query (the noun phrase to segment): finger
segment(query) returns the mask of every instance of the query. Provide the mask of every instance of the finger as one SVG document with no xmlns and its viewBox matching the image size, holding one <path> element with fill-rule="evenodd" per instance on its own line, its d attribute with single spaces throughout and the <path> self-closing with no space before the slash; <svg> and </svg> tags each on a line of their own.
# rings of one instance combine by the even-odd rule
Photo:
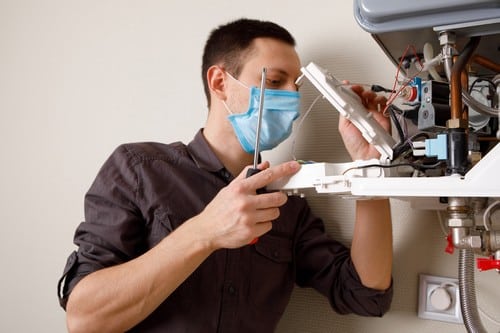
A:
<svg viewBox="0 0 500 333">
<path fill-rule="evenodd" d="M 354 85 L 350 87 L 352 88 L 351 89 L 357 94 L 361 97 L 363 92 L 365 91 L 363 87 L 359 85 Z"/>
<path fill-rule="evenodd" d="M 262 209 L 258 210 L 254 213 L 253 218 L 254 223 L 262 223 L 272 221 L 277 219 L 280 215 L 280 210 L 277 206 L 272 208 Z"/>
<path fill-rule="evenodd" d="M 378 95 L 376 93 L 370 90 L 365 90 L 362 92 L 362 96 L 363 98 L 371 101 L 371 100 L 376 99 L 374 98 Z"/>
<path fill-rule="evenodd" d="M 382 112 L 371 111 L 373 112 L 373 116 L 376 121 L 389 133 L 391 133 L 391 125 L 390 118 L 385 116 Z"/>
<path fill-rule="evenodd" d="M 363 91 L 361 97 L 362 97 L 362 101 L 365 107 L 367 108 L 371 108 L 375 105 L 373 102 L 375 99 L 377 95 L 374 92 L 370 91 Z"/>
<path fill-rule="evenodd" d="M 254 198 L 254 204 L 257 209 L 264 209 L 275 208 L 279 207 L 283 205 L 288 201 L 288 197 L 285 193 L 278 191 L 274 192 L 269 192 L 263 193 L 259 195 Z"/>
<path fill-rule="evenodd" d="M 270 167 L 244 180 L 252 190 L 256 190 L 264 187 L 270 183 L 283 177 L 291 176 L 297 172 L 300 168 L 300 164 L 295 161 L 290 161 L 278 165 L 273 167 Z"/>
<path fill-rule="evenodd" d="M 270 167 L 270 162 L 268 161 L 263 161 L 265 162 L 260 162 L 262 163 L 258 164 L 257 168 L 261 170 L 264 170 Z"/>
<path fill-rule="evenodd" d="M 387 103 L 387 98 L 385 96 L 381 95 L 377 95 L 374 100 L 375 103 L 378 104 L 385 106 Z"/>
<path fill-rule="evenodd" d="M 339 117 L 338 128 L 341 134 L 346 130 L 347 130 L 351 127 L 355 127 L 351 121 L 347 118 L 341 115 Z"/>
<path fill-rule="evenodd" d="M 250 165 L 244 168 L 244 170 L 234 179 L 242 179 L 247 178 L 247 175 L 248 169 L 252 168 L 253 166 Z M 261 162 L 257 167 L 258 169 L 263 170 L 267 169 L 270 165 L 269 161 L 263 161 L 265 162 Z"/>
<path fill-rule="evenodd" d="M 272 222 L 268 220 L 268 221 L 255 224 L 254 229 L 254 235 L 258 237 L 263 235 L 268 232 L 272 229 Z M 256 238 L 254 237 L 251 239 L 253 240 Z"/>
<path fill-rule="evenodd" d="M 383 110 L 386 106 L 387 102 L 387 98 L 385 96 L 381 96 L 377 95 L 374 99 L 372 103 L 369 108 L 375 110 L 379 112 L 383 111 Z"/>
</svg>

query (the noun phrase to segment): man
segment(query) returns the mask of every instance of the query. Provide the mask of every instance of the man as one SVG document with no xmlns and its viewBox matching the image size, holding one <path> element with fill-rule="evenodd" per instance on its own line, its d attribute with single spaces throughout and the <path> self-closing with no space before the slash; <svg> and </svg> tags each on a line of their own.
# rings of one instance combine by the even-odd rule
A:
<svg viewBox="0 0 500 333">
<path fill-rule="evenodd" d="M 202 70 L 209 110 L 205 126 L 189 145 L 174 144 L 140 143 L 120 146 L 104 164 L 85 199 L 85 221 L 76 230 L 75 242 L 80 248 L 70 256 L 64 272 L 61 303 L 67 312 L 67 323 L 70 332 L 273 332 L 288 302 L 294 284 L 313 287 L 330 299 L 333 309 L 341 313 L 354 312 L 363 315 L 381 316 L 389 307 L 392 294 L 391 283 L 392 245 L 390 210 L 388 200 L 366 200 L 357 202 L 357 215 L 351 250 L 326 236 L 322 221 L 313 216 L 304 199 L 287 196 L 281 192 L 263 193 L 257 191 L 276 179 L 293 175 L 301 166 L 294 161 L 271 167 L 268 162 L 261 162 L 258 174 L 246 177 L 246 172 L 253 159 L 253 147 L 247 143 L 255 136 L 255 113 L 262 68 L 267 68 L 262 148 L 270 149 L 286 138 L 298 109 L 298 94 L 295 82 L 300 74 L 300 63 L 293 38 L 285 29 L 271 22 L 241 19 L 213 30 L 205 46 Z M 342 118 L 339 127 L 352 158 L 371 158 L 378 155 L 352 124 Z M 368 101 L 376 101 L 371 93 L 361 92 Z"/>
</svg>

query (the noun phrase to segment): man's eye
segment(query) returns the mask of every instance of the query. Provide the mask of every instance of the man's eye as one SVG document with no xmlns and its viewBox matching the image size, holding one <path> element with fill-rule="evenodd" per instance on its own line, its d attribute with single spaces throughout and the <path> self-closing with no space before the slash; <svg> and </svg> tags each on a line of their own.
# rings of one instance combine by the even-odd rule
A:
<svg viewBox="0 0 500 333">
<path fill-rule="evenodd" d="M 268 85 L 275 86 L 279 85 L 281 84 L 281 80 L 277 79 L 267 79 L 266 81 Z"/>
</svg>

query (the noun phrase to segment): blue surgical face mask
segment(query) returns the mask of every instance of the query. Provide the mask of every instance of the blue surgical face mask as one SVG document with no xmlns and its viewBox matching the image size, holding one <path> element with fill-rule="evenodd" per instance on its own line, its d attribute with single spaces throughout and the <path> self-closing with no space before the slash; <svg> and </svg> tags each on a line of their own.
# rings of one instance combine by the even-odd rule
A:
<svg viewBox="0 0 500 333">
<path fill-rule="evenodd" d="M 264 89 L 264 103 L 262 113 L 260 137 L 260 151 L 272 149 L 289 137 L 292 131 L 292 122 L 300 116 L 300 93 L 293 91 L 270 89 Z M 223 101 L 226 108 L 230 114 L 228 118 L 244 151 L 250 154 L 254 153 L 255 149 L 256 135 L 257 131 L 260 90 L 256 87 L 251 87 L 250 91 L 248 112 L 240 114 L 234 114 Z M 248 87 L 228 73 L 228 75 L 245 87 Z"/>
</svg>

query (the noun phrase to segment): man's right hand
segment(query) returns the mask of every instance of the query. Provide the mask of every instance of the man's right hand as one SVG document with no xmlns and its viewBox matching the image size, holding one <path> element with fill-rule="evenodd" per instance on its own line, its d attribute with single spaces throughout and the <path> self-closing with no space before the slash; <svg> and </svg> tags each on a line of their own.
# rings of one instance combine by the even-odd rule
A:
<svg viewBox="0 0 500 333">
<path fill-rule="evenodd" d="M 279 208 L 287 202 L 287 195 L 281 192 L 273 192 L 257 194 L 257 190 L 280 178 L 294 175 L 300 168 L 300 164 L 295 161 L 290 161 L 270 168 L 268 161 L 260 164 L 258 168 L 262 171 L 247 178 L 247 167 L 227 186 L 222 189 L 197 218 L 201 218 L 201 231 L 206 233 L 210 245 L 213 250 L 221 248 L 237 248 L 248 244 L 254 239 L 268 232 L 272 227 L 272 223 L 280 214 Z"/>
</svg>

